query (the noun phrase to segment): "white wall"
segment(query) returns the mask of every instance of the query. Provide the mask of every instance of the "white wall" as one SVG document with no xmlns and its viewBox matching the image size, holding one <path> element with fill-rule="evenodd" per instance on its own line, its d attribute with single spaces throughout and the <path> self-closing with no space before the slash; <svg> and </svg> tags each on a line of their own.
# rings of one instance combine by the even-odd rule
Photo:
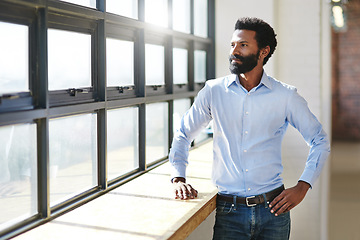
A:
<svg viewBox="0 0 360 240">
<path fill-rule="evenodd" d="M 274 22 L 274 5 L 273 0 L 216 0 L 215 5 L 216 13 L 215 11 L 216 27 L 215 31 L 216 35 L 215 39 L 216 45 L 215 49 L 216 59 L 216 77 L 218 77 L 230 74 L 229 69 L 229 63 L 228 59 L 230 50 L 230 41 L 233 33 L 236 20 L 241 17 L 253 17 L 255 16 L 261 18 L 273 26 Z M 274 65 L 273 56 L 269 62 L 264 66 L 268 74 L 273 75 L 274 73 Z"/>
<path fill-rule="evenodd" d="M 216 24 L 216 77 L 229 75 L 228 64 L 228 59 L 230 47 L 230 39 L 234 29 L 235 22 L 239 17 L 252 16 L 261 18 L 272 25 L 278 35 L 278 48 L 265 67 L 266 72 L 279 80 L 297 87 L 299 92 L 308 102 L 310 108 L 323 124 L 326 131 L 330 134 L 331 124 L 330 116 L 331 108 L 330 50 L 329 10 L 327 0 L 305 0 L 301 1 L 293 0 L 216 0 L 216 10 L 215 14 Z M 292 221 L 291 240 L 302 239 L 312 240 L 327 239 L 327 203 L 329 176 L 329 165 L 326 165 L 320 178 L 301 204 L 291 212 Z M 283 156 L 285 185 L 289 187 L 295 185 L 303 170 L 309 149 L 299 133 L 290 126 L 283 142 Z M 210 239 L 207 235 L 211 234 L 215 215 L 211 215 L 188 239 Z M 206 237 L 200 238 L 202 230 Z"/>
</svg>

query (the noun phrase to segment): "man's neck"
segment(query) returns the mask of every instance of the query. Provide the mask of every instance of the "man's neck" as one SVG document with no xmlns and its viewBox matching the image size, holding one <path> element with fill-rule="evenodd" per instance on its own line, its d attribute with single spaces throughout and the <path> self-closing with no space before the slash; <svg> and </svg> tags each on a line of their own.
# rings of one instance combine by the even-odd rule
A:
<svg viewBox="0 0 360 240">
<path fill-rule="evenodd" d="M 260 83 L 263 73 L 263 68 L 259 66 L 256 66 L 252 71 L 242 74 L 238 75 L 240 83 L 247 91 L 249 91 L 255 87 Z"/>
</svg>

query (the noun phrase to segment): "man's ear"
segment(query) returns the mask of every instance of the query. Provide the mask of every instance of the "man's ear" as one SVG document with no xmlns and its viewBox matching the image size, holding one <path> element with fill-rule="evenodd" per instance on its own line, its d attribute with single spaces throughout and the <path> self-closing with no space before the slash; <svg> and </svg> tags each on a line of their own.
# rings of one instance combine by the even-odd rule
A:
<svg viewBox="0 0 360 240">
<path fill-rule="evenodd" d="M 265 47 L 260 50 L 260 55 L 264 58 L 268 55 L 270 51 L 270 47 L 268 46 Z"/>
</svg>

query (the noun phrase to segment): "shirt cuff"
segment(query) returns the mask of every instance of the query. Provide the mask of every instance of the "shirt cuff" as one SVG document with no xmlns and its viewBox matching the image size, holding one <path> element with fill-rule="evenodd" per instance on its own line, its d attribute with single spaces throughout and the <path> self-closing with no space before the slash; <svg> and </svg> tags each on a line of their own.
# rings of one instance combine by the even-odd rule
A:
<svg viewBox="0 0 360 240">
<path fill-rule="evenodd" d="M 180 164 L 172 164 L 171 179 L 175 178 L 176 177 L 181 177 L 185 178 L 186 174 L 186 166 L 184 166 Z"/>
<path fill-rule="evenodd" d="M 310 184 L 310 188 L 314 187 L 313 186 L 314 181 L 314 177 L 315 173 L 312 170 L 306 169 L 301 176 L 299 180 L 299 181 L 303 181 L 309 184 Z"/>
</svg>

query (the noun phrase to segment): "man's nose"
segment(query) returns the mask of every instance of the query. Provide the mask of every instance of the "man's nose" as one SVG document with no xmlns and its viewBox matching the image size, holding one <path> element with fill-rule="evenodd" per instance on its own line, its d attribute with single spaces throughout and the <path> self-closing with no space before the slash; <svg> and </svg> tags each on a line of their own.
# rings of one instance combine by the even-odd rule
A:
<svg viewBox="0 0 360 240">
<path fill-rule="evenodd" d="M 239 48 L 237 44 L 235 44 L 231 49 L 231 54 L 234 55 L 241 55 L 239 54 L 240 52 Z"/>
</svg>

